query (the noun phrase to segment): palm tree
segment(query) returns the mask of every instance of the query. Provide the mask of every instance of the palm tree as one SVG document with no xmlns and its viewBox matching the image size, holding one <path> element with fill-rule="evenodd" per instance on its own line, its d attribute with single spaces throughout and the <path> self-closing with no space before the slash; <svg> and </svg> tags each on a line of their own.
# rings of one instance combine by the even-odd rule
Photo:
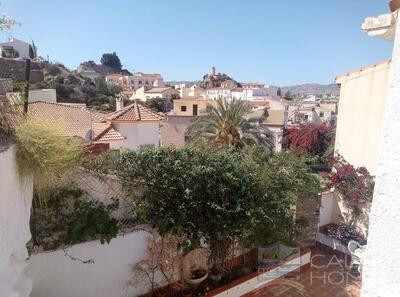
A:
<svg viewBox="0 0 400 297">
<path fill-rule="evenodd" d="M 257 145 L 272 150 L 274 147 L 274 137 L 271 131 L 262 124 L 268 115 L 265 113 L 260 117 L 248 117 L 251 109 L 248 104 L 240 100 L 234 99 L 230 100 L 222 99 L 218 99 L 216 107 L 212 107 L 211 111 L 205 114 L 198 116 L 188 128 L 186 133 L 195 141 L 201 139 L 216 146 L 220 147 L 232 145 L 239 149 L 247 145 Z"/>
</svg>

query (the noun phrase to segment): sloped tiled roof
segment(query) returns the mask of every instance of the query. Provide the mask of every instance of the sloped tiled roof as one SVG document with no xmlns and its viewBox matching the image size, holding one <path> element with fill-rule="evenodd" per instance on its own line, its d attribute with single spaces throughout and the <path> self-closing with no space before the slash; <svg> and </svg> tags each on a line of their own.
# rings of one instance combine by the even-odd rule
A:
<svg viewBox="0 0 400 297">
<path fill-rule="evenodd" d="M 264 122 L 265 125 L 272 126 L 283 126 L 284 124 L 284 110 L 259 109 L 251 112 L 247 117 L 250 118 L 259 118 L 263 116 L 266 110 L 267 116 Z"/>
<path fill-rule="evenodd" d="M 145 91 L 145 93 L 161 93 L 166 91 L 172 88 L 170 87 L 155 87 L 157 88 L 152 88 L 148 90 Z"/>
<path fill-rule="evenodd" d="M 28 112 L 28 116 L 34 116 L 43 118 L 53 123 L 64 125 L 67 136 L 77 136 L 85 139 L 88 131 L 93 130 L 95 134 L 94 142 L 104 141 L 103 136 L 108 140 L 120 140 L 125 138 L 112 128 L 111 124 L 104 122 L 101 117 L 87 109 L 80 107 L 40 101 L 36 102 L 29 103 Z"/>
<path fill-rule="evenodd" d="M 164 117 L 148 108 L 136 102 L 118 111 L 114 112 L 110 114 L 105 117 L 106 120 L 115 121 L 159 121 L 164 119 Z"/>
</svg>

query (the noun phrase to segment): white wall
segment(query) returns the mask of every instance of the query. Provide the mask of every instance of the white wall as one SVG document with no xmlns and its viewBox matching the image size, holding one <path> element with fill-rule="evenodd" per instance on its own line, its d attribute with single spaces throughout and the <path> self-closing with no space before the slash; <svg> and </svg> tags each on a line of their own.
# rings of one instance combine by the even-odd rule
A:
<svg viewBox="0 0 400 297">
<path fill-rule="evenodd" d="M 356 167 L 365 166 L 372 175 L 376 175 L 379 143 L 382 135 L 383 117 L 389 82 L 389 76 L 390 62 L 381 64 L 367 68 L 361 71 L 357 71 L 341 77 L 336 80 L 341 84 L 336 133 L 335 150 L 347 160 L 348 162 Z"/>
<path fill-rule="evenodd" d="M 57 102 L 56 93 L 56 89 L 41 89 L 39 90 L 30 90 L 29 93 L 29 102 L 43 101 L 55 103 Z"/>
<path fill-rule="evenodd" d="M 274 141 L 274 151 L 276 152 L 280 152 L 282 149 L 282 143 L 283 129 L 282 127 L 272 126 L 268 126 L 268 128 L 272 133 L 273 131 Z"/>
<path fill-rule="evenodd" d="M 18 172 L 14 157 L 15 153 L 15 147 L 12 147 L 5 151 L 0 146 L 0 297 L 28 297 L 30 293 L 32 283 L 30 277 L 26 274 L 26 270 L 28 253 L 26 247 L 26 243 L 30 240 L 31 236 L 29 226 L 30 211 L 31 207 L 33 188 L 31 176 L 21 177 Z"/>
<path fill-rule="evenodd" d="M 400 94 L 400 20 L 397 23 L 397 30 L 390 73 L 390 88 L 388 97 L 385 108 L 383 127 L 380 142 L 379 155 L 376 178 L 376 183 L 370 216 L 369 234 L 364 266 L 363 272 L 362 297 L 389 297 L 400 296 L 400 255 L 399 251 L 400 243 L 400 201 L 399 197 L 400 187 L 400 156 L 399 152 L 400 142 L 400 106 L 399 102 Z"/>
<path fill-rule="evenodd" d="M 146 257 L 147 237 L 149 233 L 142 231 L 116 237 L 108 244 L 101 245 L 99 241 L 88 242 L 76 245 L 66 249 L 67 254 L 81 260 L 86 260 L 93 259 L 94 264 L 85 264 L 79 261 L 73 261 L 70 257 L 66 256 L 63 250 L 37 254 L 30 257 L 29 264 L 29 269 L 33 277 L 33 289 L 31 297 L 133 297 L 144 293 L 148 290 L 145 285 L 138 287 L 127 287 L 127 282 L 133 277 L 132 265 L 138 262 Z"/>
<path fill-rule="evenodd" d="M 333 206 L 334 200 L 333 194 L 330 192 L 325 192 L 327 193 L 322 193 L 321 198 L 321 202 L 319 218 L 319 225 L 322 226 L 332 223 Z"/>
<path fill-rule="evenodd" d="M 153 145 L 158 148 L 160 140 L 159 123 L 158 121 L 156 122 L 137 122 L 133 123 L 125 122 L 113 122 L 113 125 L 116 130 L 127 139 L 116 143 L 112 142 L 111 141 L 110 148 L 115 149 L 123 148 L 132 149 L 137 149 L 143 145 Z"/>
<path fill-rule="evenodd" d="M 3 43 L 0 44 L 0 48 L 2 46 L 12 46 L 19 54 L 19 58 L 25 58 L 23 59 L 30 58 L 29 53 L 29 44 L 24 42 L 17 39 L 12 39 L 11 41 Z"/>
</svg>

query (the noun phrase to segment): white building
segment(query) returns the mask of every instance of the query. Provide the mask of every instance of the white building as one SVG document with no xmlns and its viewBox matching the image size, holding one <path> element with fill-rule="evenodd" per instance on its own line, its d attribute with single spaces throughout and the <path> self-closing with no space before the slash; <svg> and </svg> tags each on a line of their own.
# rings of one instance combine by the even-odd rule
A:
<svg viewBox="0 0 400 297">
<path fill-rule="evenodd" d="M 162 116 L 136 102 L 124 108 L 108 115 L 104 119 L 108 122 L 110 122 L 112 127 L 125 138 L 123 140 L 116 142 L 115 141 L 110 144 L 110 148 L 115 149 L 120 149 L 124 148 L 131 149 L 137 149 L 144 146 L 157 147 L 160 145 L 160 121 L 164 119 Z"/>
<path fill-rule="evenodd" d="M 108 85 L 112 84 L 120 86 L 124 88 L 128 88 L 132 90 L 136 90 L 142 87 L 150 88 L 153 87 L 164 87 L 165 85 L 163 78 L 160 74 L 146 74 L 141 72 L 138 72 L 131 75 L 113 74 L 105 76 L 105 80 Z"/>
<path fill-rule="evenodd" d="M 131 98 L 132 99 L 138 99 L 142 101 L 145 101 L 153 98 L 174 99 L 177 95 L 178 97 L 178 91 L 171 87 L 157 87 L 149 89 L 145 87 L 140 87 L 142 88 L 137 89 Z"/>
<path fill-rule="evenodd" d="M 227 99 L 231 99 L 232 97 L 232 89 L 228 88 L 227 88 L 217 87 L 219 88 L 214 88 L 206 89 L 205 92 L 205 96 L 207 100 Z"/>
<path fill-rule="evenodd" d="M 10 38 L 8 42 L 0 43 L 0 56 L 3 57 L 11 57 L 25 59 L 32 58 L 36 58 L 37 56 L 36 50 L 35 46 L 31 46 L 30 44 L 15 38 Z M 9 56 L 13 50 L 14 51 L 18 54 L 15 56 Z M 31 50 L 33 55 L 31 58 L 30 53 L 30 47 L 32 48 Z"/>
</svg>

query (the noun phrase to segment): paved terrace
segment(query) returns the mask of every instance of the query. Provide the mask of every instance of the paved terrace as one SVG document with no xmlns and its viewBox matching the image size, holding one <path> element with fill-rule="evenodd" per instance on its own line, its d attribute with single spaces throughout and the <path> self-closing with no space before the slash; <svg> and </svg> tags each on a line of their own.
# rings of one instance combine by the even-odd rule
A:
<svg viewBox="0 0 400 297">
<path fill-rule="evenodd" d="M 340 260 L 316 249 L 312 249 L 312 264 L 310 270 L 301 273 L 299 282 L 305 287 L 303 293 L 295 288 L 282 285 L 278 285 L 274 287 L 266 289 L 256 295 L 259 297 L 273 297 L 277 296 L 288 297 L 298 297 L 302 296 L 309 297 L 360 297 L 361 281 L 358 277 L 357 270 L 355 267 L 352 275 L 349 274 L 347 267 L 342 260 Z"/>
</svg>

